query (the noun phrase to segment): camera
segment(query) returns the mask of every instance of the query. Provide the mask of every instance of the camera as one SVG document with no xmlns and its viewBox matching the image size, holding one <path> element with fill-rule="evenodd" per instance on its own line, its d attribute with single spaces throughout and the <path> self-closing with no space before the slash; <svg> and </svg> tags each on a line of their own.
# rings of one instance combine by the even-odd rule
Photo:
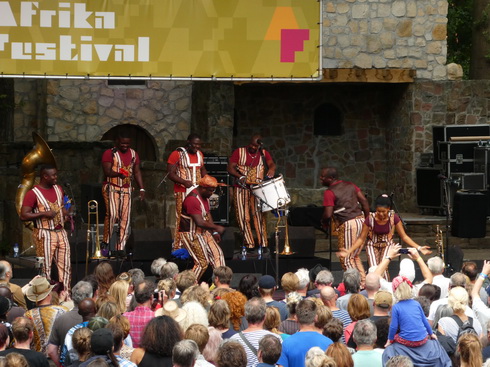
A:
<svg viewBox="0 0 490 367">
<path fill-rule="evenodd" d="M 159 294 L 159 293 L 158 289 L 155 289 L 153 295 L 154 299 L 157 300 L 158 300 Z"/>
<path fill-rule="evenodd" d="M 407 248 L 401 248 L 400 250 L 399 248 L 399 253 L 402 254 L 407 254 L 409 253 L 409 249 Z"/>
</svg>

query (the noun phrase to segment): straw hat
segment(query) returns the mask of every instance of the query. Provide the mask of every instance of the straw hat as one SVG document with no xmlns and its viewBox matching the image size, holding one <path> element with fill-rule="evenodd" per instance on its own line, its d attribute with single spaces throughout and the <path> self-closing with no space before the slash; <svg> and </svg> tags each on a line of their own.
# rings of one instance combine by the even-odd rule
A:
<svg viewBox="0 0 490 367">
<path fill-rule="evenodd" d="M 162 308 L 158 310 L 155 312 L 155 316 L 168 316 L 172 318 L 177 322 L 180 322 L 184 320 L 187 314 L 186 311 L 179 307 L 177 303 L 174 301 L 170 300 L 165 303 Z"/>
<path fill-rule="evenodd" d="M 51 285 L 45 277 L 40 277 L 35 279 L 30 282 L 29 287 L 26 292 L 26 296 L 30 301 L 34 302 L 38 302 L 44 300 L 51 292 L 55 285 Z"/>
</svg>

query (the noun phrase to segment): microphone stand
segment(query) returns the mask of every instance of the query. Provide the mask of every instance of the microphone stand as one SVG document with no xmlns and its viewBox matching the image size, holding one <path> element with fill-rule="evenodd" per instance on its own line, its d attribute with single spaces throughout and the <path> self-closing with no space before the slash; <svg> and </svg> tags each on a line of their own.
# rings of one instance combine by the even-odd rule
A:
<svg viewBox="0 0 490 367">
<path fill-rule="evenodd" d="M 73 202 L 73 203 L 72 207 L 74 208 L 71 215 L 74 221 L 74 227 L 70 234 L 70 237 L 76 241 L 78 238 L 77 214 L 76 212 L 77 206 L 73 191 L 70 183 L 69 182 L 65 182 L 65 186 L 68 190 Z M 78 282 L 78 252 L 75 246 L 75 281 Z M 82 223 L 84 222 L 82 217 L 80 217 Z"/>
</svg>

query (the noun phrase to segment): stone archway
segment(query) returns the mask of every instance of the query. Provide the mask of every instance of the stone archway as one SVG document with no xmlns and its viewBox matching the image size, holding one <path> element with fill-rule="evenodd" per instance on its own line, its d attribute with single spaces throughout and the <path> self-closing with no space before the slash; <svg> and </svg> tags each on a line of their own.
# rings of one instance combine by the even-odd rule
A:
<svg viewBox="0 0 490 367">
<path fill-rule="evenodd" d="M 122 132 L 126 135 L 131 137 L 132 141 L 132 148 L 136 150 L 139 156 L 141 161 L 157 161 L 157 148 L 153 138 L 145 129 L 137 125 L 129 124 L 123 124 L 114 127 L 109 130 L 102 136 L 101 140 L 110 140 L 114 141 L 119 133 Z"/>
</svg>

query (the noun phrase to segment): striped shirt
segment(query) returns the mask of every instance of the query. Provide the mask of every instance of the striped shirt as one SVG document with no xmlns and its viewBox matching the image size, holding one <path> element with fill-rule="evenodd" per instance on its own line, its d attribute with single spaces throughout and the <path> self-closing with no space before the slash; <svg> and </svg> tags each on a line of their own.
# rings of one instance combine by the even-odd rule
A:
<svg viewBox="0 0 490 367">
<path fill-rule="evenodd" d="M 262 338 L 267 335 L 273 335 L 277 337 L 282 343 L 282 340 L 280 336 L 269 331 L 265 330 L 255 330 L 257 331 L 243 332 L 242 334 L 254 348 L 258 351 L 259 347 L 259 343 Z M 238 341 L 240 343 L 241 343 L 245 350 L 247 358 L 247 367 L 255 367 L 259 363 L 256 355 L 247 345 L 240 336 L 239 332 L 230 338 L 230 340 Z"/>
<path fill-rule="evenodd" d="M 336 311 L 332 311 L 332 313 L 333 317 L 334 317 L 341 320 L 342 321 L 344 332 L 348 325 L 352 323 L 352 321 L 348 312 L 344 310 L 334 310 Z M 344 338 L 344 336 L 342 333 L 341 342 L 345 344 L 346 344 L 346 342 Z"/>
</svg>

